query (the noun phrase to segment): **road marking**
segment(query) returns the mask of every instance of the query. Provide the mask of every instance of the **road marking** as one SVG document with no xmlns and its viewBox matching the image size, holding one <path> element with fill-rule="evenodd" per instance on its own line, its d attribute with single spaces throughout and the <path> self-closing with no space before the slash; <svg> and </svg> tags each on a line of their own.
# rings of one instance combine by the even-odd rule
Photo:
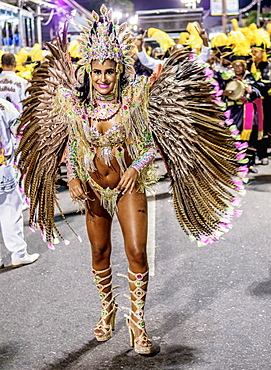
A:
<svg viewBox="0 0 271 370">
<path fill-rule="evenodd" d="M 149 270 L 149 275 L 154 277 L 155 273 L 155 223 L 156 211 L 155 204 L 156 204 L 155 200 L 155 196 L 150 196 L 148 199 L 148 234 L 147 247 L 147 251 Z"/>
</svg>

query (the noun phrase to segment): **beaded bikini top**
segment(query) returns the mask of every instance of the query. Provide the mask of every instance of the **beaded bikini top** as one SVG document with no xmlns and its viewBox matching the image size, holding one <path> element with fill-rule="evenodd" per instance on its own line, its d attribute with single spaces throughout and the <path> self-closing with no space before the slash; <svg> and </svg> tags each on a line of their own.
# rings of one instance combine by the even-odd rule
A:
<svg viewBox="0 0 271 370">
<path fill-rule="evenodd" d="M 109 129 L 104 133 L 99 132 L 95 127 L 90 127 L 89 129 L 85 129 L 85 131 L 86 137 L 90 144 L 96 147 L 101 147 L 99 148 L 118 146 L 122 145 L 125 141 L 126 133 L 124 125 L 122 123 L 118 123 L 113 126 L 113 127 Z"/>
<path fill-rule="evenodd" d="M 80 101 L 77 89 L 71 90 L 60 86 L 58 93 L 58 101 L 61 105 L 62 112 L 67 115 L 70 123 L 70 129 L 69 140 L 77 142 L 76 155 L 77 161 L 80 165 L 79 173 L 95 172 L 97 169 L 95 165 L 95 158 L 102 159 L 106 165 L 111 166 L 112 160 L 117 160 L 122 174 L 127 168 L 125 152 L 134 160 L 139 157 L 142 147 L 139 141 L 146 137 L 144 135 L 148 118 L 145 114 L 146 110 L 140 110 L 140 115 L 137 109 L 146 103 L 147 99 L 145 95 L 147 91 L 147 85 L 146 78 L 138 78 L 121 93 L 121 101 L 116 98 L 114 94 L 106 96 L 99 94 L 94 90 L 91 102 Z M 99 132 L 96 128 L 90 125 L 90 118 L 100 121 L 108 120 L 118 113 L 119 118 L 114 126 L 103 133 Z M 131 118 L 131 113 L 134 109 L 133 118 Z M 59 110 L 59 105 L 56 105 L 56 109 Z"/>
</svg>

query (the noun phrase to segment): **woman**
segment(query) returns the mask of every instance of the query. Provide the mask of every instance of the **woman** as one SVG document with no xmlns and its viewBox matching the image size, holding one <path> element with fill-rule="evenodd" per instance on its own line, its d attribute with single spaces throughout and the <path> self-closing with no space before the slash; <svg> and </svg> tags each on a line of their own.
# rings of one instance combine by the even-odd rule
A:
<svg viewBox="0 0 271 370">
<path fill-rule="evenodd" d="M 67 146 L 67 159 L 68 183 L 71 196 L 74 201 L 85 202 L 87 230 L 91 246 L 94 280 L 98 289 L 102 307 L 101 317 L 94 330 L 97 341 L 107 341 L 112 335 L 117 307 L 112 287 L 111 248 L 111 235 L 112 217 L 116 213 L 122 229 L 129 266 L 128 278 L 131 296 L 131 308 L 127 323 L 130 333 L 131 343 L 137 353 L 147 354 L 151 351 L 152 343 L 146 332 L 144 321 L 144 308 L 148 282 L 148 266 L 146 250 L 147 234 L 147 203 L 145 189 L 157 179 L 151 164 L 155 156 L 155 151 L 152 136 L 149 130 L 146 106 L 148 82 L 144 75 L 135 81 L 132 57 L 135 51 L 134 40 L 126 29 L 126 24 L 116 28 L 116 21 L 112 19 L 112 13 L 103 6 L 101 10 L 101 18 L 93 11 L 93 18 L 79 40 L 83 54 L 75 79 L 66 50 L 66 42 L 58 43 L 58 47 L 47 45 L 52 53 L 48 63 L 43 64 L 34 76 L 30 98 L 26 103 L 27 107 L 22 118 L 23 138 L 19 151 L 21 152 L 20 165 L 22 176 L 26 175 L 26 190 L 31 199 L 30 214 L 30 225 L 34 224 L 35 210 L 39 204 L 38 224 L 52 249 L 53 229 L 57 230 L 53 218 L 53 203 L 55 199 L 54 181 L 58 164 L 62 162 L 63 148 Z M 47 148 L 46 154 L 40 155 L 41 146 Z M 38 106 L 35 100 L 43 94 Z M 44 115 L 48 108 L 48 117 Z M 47 135 L 45 127 L 49 129 Z M 35 162 L 35 166 L 28 165 Z"/>
<path fill-rule="evenodd" d="M 232 178 L 242 177 L 246 170 L 236 160 L 237 149 L 225 123 L 209 72 L 192 60 L 188 51 L 180 51 L 168 59 L 160 76 L 135 78 L 132 57 L 135 51 L 135 41 L 126 30 L 126 25 L 117 26 L 111 11 L 102 6 L 100 18 L 94 11 L 88 28 L 84 27 L 80 40 L 82 56 L 75 80 L 66 47 L 65 28 L 57 46 L 47 45 L 53 55 L 34 73 L 29 99 L 25 103 L 25 108 L 20 126 L 23 135 L 18 152 L 21 156 L 19 165 L 25 182 L 25 192 L 30 198 L 30 228 L 36 220 L 35 213 L 38 209 L 37 221 L 42 233 L 46 235 L 48 246 L 52 248 L 53 230 L 61 236 L 54 222 L 54 204 L 58 205 L 55 188 L 58 167 L 66 147 L 69 188 L 72 199 L 85 203 L 87 230 L 91 245 L 94 280 L 98 289 L 102 307 L 101 317 L 94 330 L 97 341 L 107 341 L 112 335 L 117 307 L 112 287 L 111 246 L 111 233 L 112 217 L 116 213 L 122 229 L 129 266 L 128 276 L 131 299 L 130 314 L 127 319 L 131 342 L 137 353 L 146 354 L 151 353 L 152 343 L 146 332 L 144 320 L 144 308 L 148 282 L 148 266 L 146 252 L 147 228 L 147 206 L 145 189 L 157 180 L 151 164 L 155 155 L 155 151 L 150 126 L 166 163 L 172 187 L 173 200 L 179 223 L 191 238 L 202 244 L 209 244 L 216 240 L 226 231 L 232 216 L 234 203 L 239 203 L 232 191 L 244 191 L 238 179 L 238 190 Z"/>
<path fill-rule="evenodd" d="M 138 135 L 139 144 L 142 153 L 133 161 L 127 150 L 128 143 L 123 122 L 123 117 L 126 106 L 122 106 L 117 96 L 118 77 L 117 65 L 114 60 L 107 59 L 102 63 L 97 60 L 92 60 L 90 77 L 92 82 L 91 91 L 94 110 L 88 117 L 86 129 L 90 138 L 89 143 L 95 155 L 87 173 L 88 181 L 84 191 L 84 179 L 79 178 L 77 170 L 79 166 L 77 160 L 78 154 L 76 150 L 78 143 L 75 136 L 70 136 L 67 166 L 68 172 L 69 188 L 72 199 L 86 201 L 86 222 L 89 239 L 91 244 L 93 272 L 103 307 L 100 320 L 96 326 L 94 332 L 98 341 L 105 341 L 111 337 L 117 308 L 112 292 L 112 270 L 110 261 L 111 249 L 111 235 L 112 217 L 117 207 L 117 216 L 123 232 L 125 249 L 129 264 L 129 277 L 131 296 L 131 314 L 127 322 L 130 332 L 132 346 L 134 343 L 136 352 L 141 353 L 149 353 L 151 349 L 151 341 L 148 337 L 144 325 L 144 305 L 148 281 L 148 266 L 146 250 L 147 234 L 147 202 L 145 192 L 138 192 L 138 179 L 140 172 L 154 160 L 155 152 L 151 135 L 146 124 L 144 136 Z M 81 95 L 84 103 L 83 116 L 87 108 L 87 103 L 84 95 L 89 96 L 88 85 Z M 104 204 L 105 198 L 109 195 L 103 192 L 112 193 L 106 201 L 112 204 Z M 118 158 L 120 153 L 124 156 Z"/>
</svg>

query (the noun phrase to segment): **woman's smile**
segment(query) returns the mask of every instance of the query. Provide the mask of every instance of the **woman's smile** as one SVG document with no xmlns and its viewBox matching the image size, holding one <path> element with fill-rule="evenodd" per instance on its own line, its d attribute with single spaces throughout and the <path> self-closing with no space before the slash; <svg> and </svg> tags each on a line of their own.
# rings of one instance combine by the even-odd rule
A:
<svg viewBox="0 0 271 370">
<path fill-rule="evenodd" d="M 92 84 L 94 89 L 101 94 L 106 95 L 112 92 L 114 89 L 116 82 L 117 78 L 116 67 L 116 63 L 112 60 L 107 59 L 103 62 L 105 63 L 101 63 L 97 60 L 92 61 L 92 73 L 91 71 Z"/>
<path fill-rule="evenodd" d="M 109 84 L 98 84 L 98 86 L 102 89 L 107 89 L 109 86 Z"/>
</svg>

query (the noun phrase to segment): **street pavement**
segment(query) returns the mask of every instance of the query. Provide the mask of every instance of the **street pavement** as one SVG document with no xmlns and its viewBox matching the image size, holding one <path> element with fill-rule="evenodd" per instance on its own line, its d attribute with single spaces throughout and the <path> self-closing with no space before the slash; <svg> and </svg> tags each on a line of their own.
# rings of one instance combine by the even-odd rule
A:
<svg viewBox="0 0 271 370">
<path fill-rule="evenodd" d="M 271 164 L 267 166 L 258 166 L 259 174 L 249 174 L 250 182 L 246 185 L 247 193 L 244 199 L 242 216 L 234 220 L 233 227 L 220 242 L 200 248 L 195 243 L 191 243 L 178 225 L 168 191 L 169 183 L 166 177 L 157 184 L 155 197 L 148 195 L 149 203 L 150 230 L 149 245 L 151 274 L 146 306 L 146 320 L 148 333 L 153 337 L 154 353 L 150 356 L 139 356 L 129 345 L 128 331 L 124 320 L 125 308 L 118 311 L 114 336 L 105 343 L 96 342 L 92 329 L 99 319 L 100 305 L 96 289 L 92 281 L 90 248 L 86 233 L 84 217 L 70 200 L 67 189 L 60 187 L 59 198 L 69 223 L 83 239 L 82 244 L 71 232 L 60 216 L 56 217 L 58 227 L 65 238 L 70 240 L 70 244 L 59 243 L 54 251 L 48 249 L 38 232 L 34 233 L 27 227 L 27 211 L 25 211 L 25 235 L 28 245 L 29 252 L 38 252 L 42 255 L 36 263 L 13 270 L 8 266 L 0 271 L 1 302 L 0 317 L 0 370 L 58 370 L 62 369 L 87 370 L 116 370 L 120 369 L 147 370 L 151 369 L 224 370 L 271 370 L 271 252 L 270 243 L 271 217 Z M 118 223 L 114 219 L 112 237 L 113 249 L 112 260 L 114 272 L 114 285 L 120 285 L 118 301 L 120 307 L 129 305 L 129 300 L 122 295 L 128 294 L 127 280 L 116 273 L 127 273 L 127 263 L 123 247 L 123 241 Z M 5 266 L 10 264 L 10 254 L 5 250 Z M 164 171 L 161 162 L 157 161 L 160 173 Z"/>
</svg>

